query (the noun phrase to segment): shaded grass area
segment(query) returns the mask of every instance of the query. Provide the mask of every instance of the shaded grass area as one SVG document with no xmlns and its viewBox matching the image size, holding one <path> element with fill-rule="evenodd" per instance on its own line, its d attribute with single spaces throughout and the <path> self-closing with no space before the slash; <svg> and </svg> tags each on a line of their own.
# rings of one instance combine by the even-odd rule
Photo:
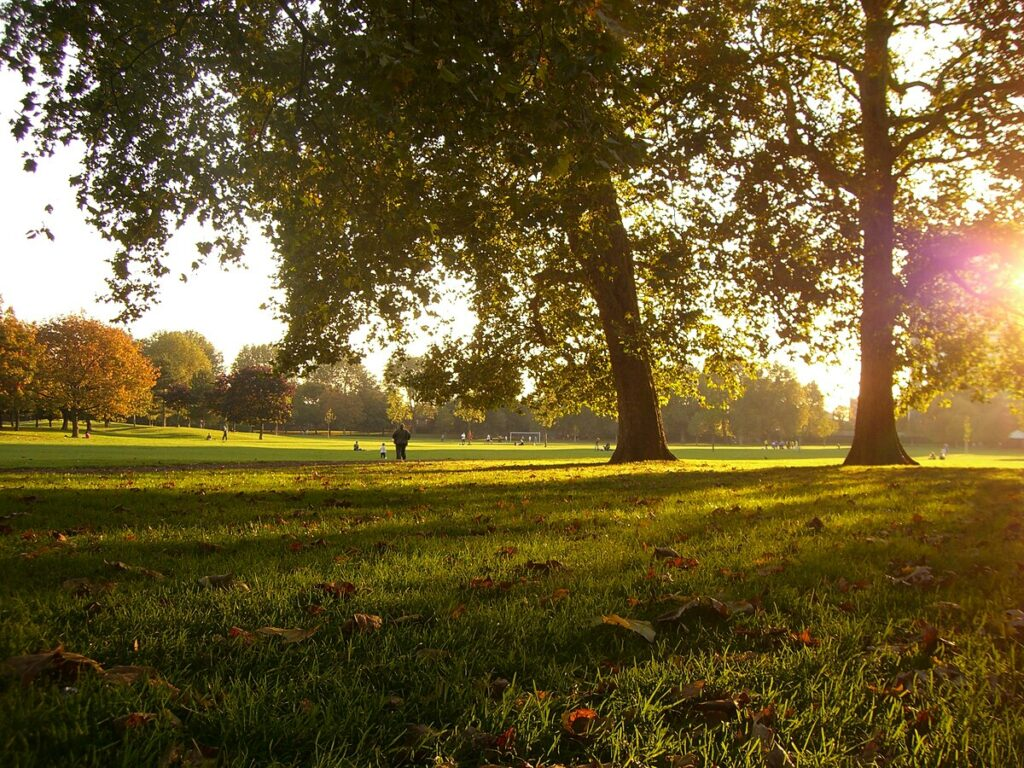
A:
<svg viewBox="0 0 1024 768">
<path fill-rule="evenodd" d="M 0 679 L 0 749 L 9 765 L 151 765 L 207 759 L 222 765 L 690 765 L 786 765 L 1016 765 L 1024 761 L 1020 646 L 1010 609 L 1022 608 L 1022 475 L 1016 470 L 935 468 L 857 471 L 807 467 L 722 471 L 683 465 L 628 467 L 538 462 L 529 466 L 452 462 L 59 474 L 11 470 L 0 481 L 0 659 L 62 646 L 105 665 L 148 665 L 159 678 L 119 686 L 98 673 L 62 680 L 45 673 L 25 685 L 9 674 Z M 733 616 L 699 604 L 670 623 L 656 620 L 696 596 L 732 603 Z M 596 618 L 612 615 L 653 623 L 654 641 Z M 316 631 L 298 643 L 251 633 L 266 626 Z M 250 589 L 203 590 L 199 578 L 229 573 Z M 380 628 L 353 618 L 356 613 L 381 617 Z M 118 562 L 164 575 L 116 569 Z"/>
</svg>

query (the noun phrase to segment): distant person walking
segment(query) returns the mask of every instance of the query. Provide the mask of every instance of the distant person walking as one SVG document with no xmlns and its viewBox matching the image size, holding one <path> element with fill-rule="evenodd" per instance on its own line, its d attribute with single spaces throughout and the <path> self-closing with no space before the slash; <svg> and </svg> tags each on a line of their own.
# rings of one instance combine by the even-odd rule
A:
<svg viewBox="0 0 1024 768">
<path fill-rule="evenodd" d="M 222 427 L 222 441 L 227 441 L 228 439 L 228 426 L 225 422 Z"/>
<path fill-rule="evenodd" d="M 404 423 L 401 423 L 395 431 L 392 436 L 396 449 L 396 460 L 402 461 L 406 460 L 406 448 L 411 438 L 411 434 L 405 427 Z"/>
<path fill-rule="evenodd" d="M 380 459 L 386 460 L 387 456 L 387 447 L 385 442 L 382 442 L 379 451 Z"/>
</svg>

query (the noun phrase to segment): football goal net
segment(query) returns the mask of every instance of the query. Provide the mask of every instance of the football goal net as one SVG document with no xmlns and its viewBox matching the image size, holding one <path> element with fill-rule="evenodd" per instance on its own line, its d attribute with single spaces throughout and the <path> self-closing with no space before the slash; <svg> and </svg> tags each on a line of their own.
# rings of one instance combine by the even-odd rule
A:
<svg viewBox="0 0 1024 768">
<path fill-rule="evenodd" d="M 513 431 L 509 433 L 509 441 L 514 444 L 540 444 L 542 441 L 540 432 Z"/>
</svg>

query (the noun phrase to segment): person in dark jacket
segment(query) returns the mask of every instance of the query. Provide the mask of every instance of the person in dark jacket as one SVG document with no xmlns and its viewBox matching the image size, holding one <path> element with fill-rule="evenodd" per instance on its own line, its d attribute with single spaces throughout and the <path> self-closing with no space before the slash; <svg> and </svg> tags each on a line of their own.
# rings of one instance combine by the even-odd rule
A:
<svg viewBox="0 0 1024 768">
<path fill-rule="evenodd" d="M 402 461 L 406 460 L 406 448 L 411 438 L 411 434 L 405 427 L 404 422 L 398 426 L 392 436 L 396 449 L 396 460 Z"/>
</svg>

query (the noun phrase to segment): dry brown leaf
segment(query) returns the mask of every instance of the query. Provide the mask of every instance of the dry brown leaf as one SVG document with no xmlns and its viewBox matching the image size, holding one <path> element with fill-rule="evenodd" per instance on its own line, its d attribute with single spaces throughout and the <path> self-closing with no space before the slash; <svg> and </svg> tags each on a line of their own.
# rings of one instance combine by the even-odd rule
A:
<svg viewBox="0 0 1024 768">
<path fill-rule="evenodd" d="M 82 672 L 91 672 L 102 673 L 102 667 L 99 662 L 79 654 L 65 652 L 62 645 L 51 651 L 8 658 L 0 667 L 6 673 L 18 676 L 21 680 L 22 685 L 28 685 L 41 675 L 51 676 L 61 680 L 75 680 Z"/>
<path fill-rule="evenodd" d="M 162 580 L 166 578 L 165 574 L 155 570 L 149 569 L 139 566 L 129 565 L 121 561 L 108 561 L 104 560 L 105 564 L 110 567 L 123 572 L 137 573 L 156 580 Z"/>
<path fill-rule="evenodd" d="M 674 549 L 670 547 L 662 547 L 656 546 L 653 551 L 653 557 L 661 559 L 672 558 L 679 558 L 680 554 Z"/>
<path fill-rule="evenodd" d="M 615 614 L 603 615 L 594 624 L 607 624 L 624 628 L 640 635 L 649 642 L 653 642 L 656 633 L 650 622 L 625 618 Z"/>
<path fill-rule="evenodd" d="M 346 581 L 341 582 L 324 582 L 316 584 L 315 588 L 332 597 L 348 600 L 356 593 L 357 589 L 354 583 Z"/>
<path fill-rule="evenodd" d="M 121 685 L 131 685 L 139 681 L 146 681 L 157 676 L 156 669 L 146 666 L 123 665 L 112 667 L 102 672 L 103 679 L 110 682 Z"/>
<path fill-rule="evenodd" d="M 287 644 L 303 641 L 309 639 L 319 628 L 319 624 L 309 629 L 295 628 L 297 629 L 286 629 L 269 626 L 259 628 L 255 630 L 255 634 L 271 637 L 280 637 Z"/>
<path fill-rule="evenodd" d="M 204 576 L 198 579 L 198 585 L 205 589 L 213 590 L 217 589 L 221 590 L 238 589 L 246 592 L 250 591 L 250 587 L 245 583 L 240 581 L 236 581 L 233 573 L 219 575 L 212 575 Z"/>
<path fill-rule="evenodd" d="M 379 630 L 383 624 L 383 619 L 379 616 L 371 614 L 356 613 L 342 625 L 343 632 L 373 632 Z"/>
</svg>

